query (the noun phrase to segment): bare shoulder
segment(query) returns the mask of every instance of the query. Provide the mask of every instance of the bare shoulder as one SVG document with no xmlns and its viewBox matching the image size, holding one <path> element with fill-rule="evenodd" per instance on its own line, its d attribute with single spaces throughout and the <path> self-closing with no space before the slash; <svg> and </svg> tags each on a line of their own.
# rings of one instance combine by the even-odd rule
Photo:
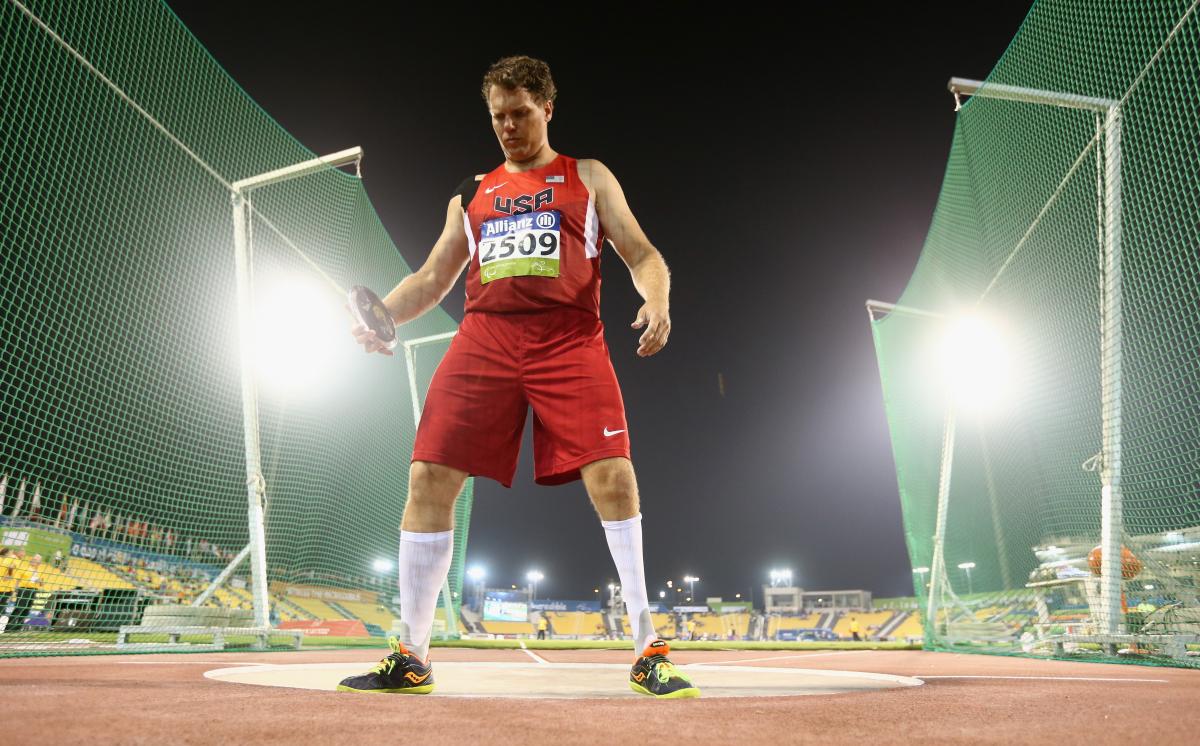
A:
<svg viewBox="0 0 1200 746">
<path fill-rule="evenodd" d="M 587 188 L 595 192 L 604 191 L 612 181 L 613 175 L 604 164 L 594 158 L 580 158 L 576 163 L 579 173 L 579 178 Z"/>
</svg>

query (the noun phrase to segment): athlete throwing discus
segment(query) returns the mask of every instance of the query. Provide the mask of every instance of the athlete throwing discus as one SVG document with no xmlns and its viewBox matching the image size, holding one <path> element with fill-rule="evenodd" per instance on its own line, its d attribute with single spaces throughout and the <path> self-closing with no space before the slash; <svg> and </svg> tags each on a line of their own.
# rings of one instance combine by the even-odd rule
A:
<svg viewBox="0 0 1200 746">
<path fill-rule="evenodd" d="M 368 673 L 342 680 L 339 691 L 428 694 L 435 686 L 428 650 L 437 597 L 452 562 L 454 502 L 469 475 L 487 477 L 511 487 L 527 410 L 533 407 L 535 481 L 549 486 L 582 479 L 604 529 L 633 628 L 636 657 L 628 682 L 636 692 L 663 698 L 697 697 L 700 691 L 670 663 L 668 645 L 658 637 L 651 620 L 643 568 L 642 518 L 622 397 L 606 345 L 600 315 L 600 253 L 607 238 L 628 267 L 635 287 L 645 301 L 631 326 L 641 331 L 636 354 L 648 358 L 663 349 L 670 333 L 668 268 L 637 222 L 614 175 L 598 160 L 577 160 L 553 151 L 547 138 L 557 92 L 547 63 L 520 55 L 499 60 L 484 75 L 482 91 L 505 161 L 491 172 L 465 179 L 449 200 L 444 228 L 425 263 L 383 299 L 396 325 L 411 321 L 440 303 L 466 267 L 465 318 L 431 381 L 412 454 L 409 493 L 401 527 L 398 574 L 402 635 L 388 641 L 393 651 Z M 353 332 L 366 351 L 390 354 L 384 343 L 362 325 Z"/>
</svg>

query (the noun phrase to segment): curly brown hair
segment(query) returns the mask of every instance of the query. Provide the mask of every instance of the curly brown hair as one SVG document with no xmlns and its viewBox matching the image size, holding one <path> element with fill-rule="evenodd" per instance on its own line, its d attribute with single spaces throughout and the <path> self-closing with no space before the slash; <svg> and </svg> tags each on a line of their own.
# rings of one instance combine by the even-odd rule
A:
<svg viewBox="0 0 1200 746">
<path fill-rule="evenodd" d="M 547 62 L 523 55 L 502 58 L 491 66 L 483 78 L 481 93 L 486 104 L 491 86 L 496 85 L 502 86 L 510 90 L 525 88 L 537 102 L 554 101 L 557 95 L 557 91 Z"/>
</svg>

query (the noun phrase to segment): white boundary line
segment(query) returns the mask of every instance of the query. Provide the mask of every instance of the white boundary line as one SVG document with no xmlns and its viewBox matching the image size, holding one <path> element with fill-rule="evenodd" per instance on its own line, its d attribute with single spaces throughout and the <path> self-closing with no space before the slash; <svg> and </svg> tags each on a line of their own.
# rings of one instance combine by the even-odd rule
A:
<svg viewBox="0 0 1200 746">
<path fill-rule="evenodd" d="M 266 663 L 256 662 L 246 662 L 203 660 L 180 660 L 176 661 L 121 661 L 119 665 L 174 665 L 189 664 L 222 665 L 232 667 L 254 667 L 258 666 L 271 665 Z"/>
<path fill-rule="evenodd" d="M 831 656 L 867 652 L 876 652 L 867 650 L 845 650 L 823 653 L 800 654 L 792 655 L 764 657 L 723 661 L 701 662 L 686 664 L 680 667 L 711 666 L 731 665 L 752 662 L 759 662 Z"/>
<path fill-rule="evenodd" d="M 540 664 L 548 664 L 549 662 L 545 659 L 534 653 L 527 648 L 523 640 L 519 641 L 520 649 L 535 661 Z"/>
<path fill-rule="evenodd" d="M 985 675 L 916 675 L 912 676 L 923 680 L 938 679 L 972 679 L 995 680 L 1033 680 L 1058 681 L 1122 682 L 1147 683 L 1170 683 L 1170 680 L 1160 679 L 1094 677 L 1044 676 L 1019 676 Z"/>
</svg>

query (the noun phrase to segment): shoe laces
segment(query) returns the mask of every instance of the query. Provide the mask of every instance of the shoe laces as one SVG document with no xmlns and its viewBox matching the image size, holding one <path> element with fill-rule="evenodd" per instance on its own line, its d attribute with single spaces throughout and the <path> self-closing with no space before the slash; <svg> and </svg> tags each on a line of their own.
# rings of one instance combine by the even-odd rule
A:
<svg viewBox="0 0 1200 746">
<path fill-rule="evenodd" d="M 646 664 L 649 669 L 653 671 L 655 676 L 661 683 L 665 684 L 672 678 L 680 678 L 686 681 L 691 682 L 688 678 L 680 672 L 677 668 L 669 659 L 662 655 L 656 655 L 646 659 Z"/>
<path fill-rule="evenodd" d="M 390 675 L 394 668 L 397 662 L 402 662 L 409 656 L 397 637 L 389 637 L 387 641 L 392 652 L 378 663 L 372 670 L 373 673 L 379 674 Z"/>
</svg>

